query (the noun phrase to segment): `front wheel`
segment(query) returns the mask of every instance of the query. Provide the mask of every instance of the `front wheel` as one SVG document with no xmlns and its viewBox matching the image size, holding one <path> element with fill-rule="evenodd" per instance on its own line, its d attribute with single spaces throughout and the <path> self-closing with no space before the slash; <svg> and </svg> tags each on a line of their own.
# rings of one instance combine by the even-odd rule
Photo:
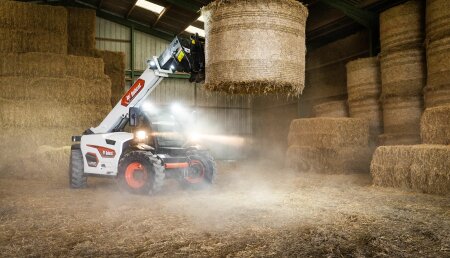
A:
<svg viewBox="0 0 450 258">
<path fill-rule="evenodd" d="M 84 174 L 84 167 L 83 158 L 81 150 L 78 145 L 73 145 L 71 149 L 71 152 L 69 168 L 69 183 L 71 188 L 76 189 L 86 188 L 87 186 L 87 178 Z"/>
<path fill-rule="evenodd" d="M 123 156 L 119 161 L 118 182 L 120 188 L 134 194 L 152 194 L 158 192 L 163 186 L 165 176 L 163 167 L 160 160 L 154 157 L 152 153 L 143 151 L 131 151 Z"/>
<path fill-rule="evenodd" d="M 208 153 L 191 153 L 188 157 L 188 161 L 189 165 L 182 180 L 182 183 L 184 187 L 195 189 L 201 189 L 209 186 L 214 183 L 216 175 L 216 164 L 212 156 Z"/>
</svg>

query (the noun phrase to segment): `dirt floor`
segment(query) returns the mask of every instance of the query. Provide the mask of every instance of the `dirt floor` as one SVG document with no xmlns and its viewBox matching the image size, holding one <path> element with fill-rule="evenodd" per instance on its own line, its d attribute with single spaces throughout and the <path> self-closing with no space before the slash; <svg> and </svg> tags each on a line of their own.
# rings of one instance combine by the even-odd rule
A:
<svg viewBox="0 0 450 258">
<path fill-rule="evenodd" d="M 0 178 L 0 257 L 33 256 L 79 256 L 144 257 L 151 256 L 164 257 L 181 256 L 221 257 L 282 256 L 313 257 L 450 257 L 450 196 L 436 196 L 372 187 L 369 176 L 359 175 L 332 175 L 324 176 L 276 170 L 269 165 L 242 165 L 238 166 L 222 165 L 221 173 L 216 186 L 210 190 L 196 191 L 181 190 L 170 180 L 165 190 L 156 196 L 137 196 L 121 193 L 112 180 L 89 179 L 90 187 L 84 190 L 70 190 L 64 180 L 25 180 Z"/>
</svg>

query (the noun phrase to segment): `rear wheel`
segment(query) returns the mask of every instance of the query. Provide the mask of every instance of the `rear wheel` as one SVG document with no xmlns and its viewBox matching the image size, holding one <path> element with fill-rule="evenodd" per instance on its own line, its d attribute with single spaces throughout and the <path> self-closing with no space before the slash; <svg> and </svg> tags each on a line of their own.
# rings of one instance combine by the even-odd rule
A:
<svg viewBox="0 0 450 258">
<path fill-rule="evenodd" d="M 119 183 L 120 188 L 134 194 L 152 194 L 158 192 L 163 186 L 165 176 L 163 167 L 160 160 L 154 157 L 152 153 L 143 151 L 131 151 L 126 154 L 120 159 L 119 164 L 118 185 Z"/>
<path fill-rule="evenodd" d="M 87 178 L 84 174 L 84 169 L 83 158 L 81 150 L 78 145 L 73 145 L 71 149 L 71 153 L 69 169 L 69 179 L 70 187 L 75 189 L 86 188 L 87 186 Z"/>
<path fill-rule="evenodd" d="M 189 166 L 181 183 L 186 187 L 196 189 L 200 189 L 204 188 L 213 184 L 215 179 L 216 173 L 216 164 L 212 156 L 207 152 L 200 153 L 198 152 L 188 153 Z"/>
</svg>

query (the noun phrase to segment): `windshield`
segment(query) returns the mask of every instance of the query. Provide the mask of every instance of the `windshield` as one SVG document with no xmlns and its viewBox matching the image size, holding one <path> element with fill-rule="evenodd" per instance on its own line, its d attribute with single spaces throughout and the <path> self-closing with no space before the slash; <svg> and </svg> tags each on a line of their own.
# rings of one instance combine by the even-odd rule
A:
<svg viewBox="0 0 450 258">
<path fill-rule="evenodd" d="M 152 115 L 148 115 L 150 126 L 152 130 L 152 135 L 156 138 L 157 142 L 160 147 L 182 147 L 186 141 L 185 137 L 183 133 L 183 128 L 175 119 L 170 113 L 161 113 L 163 114 Z"/>
</svg>

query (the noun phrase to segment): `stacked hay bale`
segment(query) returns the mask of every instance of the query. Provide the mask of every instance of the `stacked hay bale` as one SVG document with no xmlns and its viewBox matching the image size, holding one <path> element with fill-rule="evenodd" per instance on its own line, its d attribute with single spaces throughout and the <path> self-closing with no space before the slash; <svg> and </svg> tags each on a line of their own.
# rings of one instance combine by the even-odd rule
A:
<svg viewBox="0 0 450 258">
<path fill-rule="evenodd" d="M 436 194 L 450 194 L 450 111 L 449 76 L 450 66 L 449 60 L 450 47 L 448 41 L 450 34 L 450 2 L 445 0 L 427 0 L 427 5 L 428 71 L 427 86 L 425 90 L 426 109 L 421 119 L 421 131 L 422 145 L 404 146 L 387 146 L 379 147 L 374 154 L 371 166 L 371 173 L 375 185 L 391 187 L 404 188 L 420 192 Z M 394 95 L 397 99 L 392 99 L 387 104 L 391 106 L 384 110 L 384 116 L 391 128 L 384 128 L 390 130 L 397 128 L 407 132 L 407 127 L 415 126 L 420 117 L 421 105 L 418 94 L 421 90 L 420 82 L 423 78 L 417 78 L 408 88 L 402 87 L 396 89 L 386 88 L 386 96 Z M 404 62 L 403 66 L 409 66 L 407 70 L 393 70 L 391 75 L 411 73 L 422 74 L 423 69 L 417 65 L 423 59 L 420 48 L 412 48 L 407 52 L 400 54 Z M 410 103 L 401 103 L 397 95 L 407 95 Z M 417 142 L 415 131 L 410 134 L 410 140 L 405 140 L 406 143 Z M 405 40 L 412 35 L 419 36 L 415 29 L 411 34 L 405 32 L 405 36 L 399 38 Z M 406 25 L 399 22 L 396 26 L 400 29 Z M 412 45 L 420 42 L 411 39 Z M 385 88 L 383 80 L 383 94 L 385 94 Z M 416 8 L 422 5 L 416 3 Z"/>
<path fill-rule="evenodd" d="M 1 175 L 8 173 L 35 178 L 49 177 L 51 173 L 48 169 L 57 168 L 60 176 L 65 176 L 68 160 L 68 147 L 63 147 L 71 144 L 70 140 L 72 135 L 78 135 L 88 128 L 99 123 L 110 110 L 110 94 L 111 84 L 109 79 L 104 73 L 103 60 L 96 58 L 72 56 L 67 55 L 67 47 L 64 52 L 50 53 L 44 49 L 42 53 L 21 51 L 13 52 L 0 49 L 0 138 L 1 143 L 0 148 L 0 167 Z M 18 17 L 7 14 L 3 8 L 11 8 L 22 12 L 12 13 L 16 15 L 25 14 L 38 8 L 31 4 L 16 2 L 7 2 L 6 6 L 2 1 L 0 5 L 1 20 L 7 24 L 14 24 L 20 26 L 27 26 L 35 23 L 48 24 L 54 22 L 53 14 L 62 15 L 59 25 L 67 28 L 67 13 L 64 8 L 45 6 L 38 6 L 39 16 Z M 5 34 L 5 38 L 0 37 L 0 42 L 8 38 L 9 34 Z M 45 45 L 46 41 L 38 42 L 34 44 Z M 65 36 L 67 45 L 67 31 Z M 60 36 L 55 36 L 56 41 Z"/>
<path fill-rule="evenodd" d="M 343 118 L 310 118 L 308 119 L 298 119 L 292 121 L 288 138 L 288 148 L 286 156 L 286 163 L 287 167 L 303 172 L 330 173 L 368 172 L 372 152 L 369 146 L 369 122 L 363 119 Z"/>
<path fill-rule="evenodd" d="M 46 6 L 23 4 L 10 1 L 0 1 L 0 52 L 7 53 L 42 52 L 65 54 L 67 53 L 67 42 L 68 38 L 67 33 L 67 14 L 63 7 L 55 7 L 49 10 Z"/>
<path fill-rule="evenodd" d="M 364 58 L 349 62 L 347 65 L 347 83 L 348 101 L 350 117 L 365 119 L 369 121 L 370 129 L 370 143 L 373 147 L 377 145 L 379 136 L 383 131 L 383 120 L 381 107 L 379 103 L 379 99 L 381 92 L 381 78 L 379 60 L 376 56 L 371 58 Z"/>
<path fill-rule="evenodd" d="M 420 119 L 423 108 L 423 97 L 422 93 L 426 78 L 425 54 L 423 46 L 424 38 L 424 14 L 423 16 L 424 5 L 423 1 L 413 0 L 401 5 L 390 9 L 382 13 L 380 17 L 381 59 L 382 90 L 384 134 L 380 136 L 380 145 L 414 144 L 420 143 Z"/>
<path fill-rule="evenodd" d="M 125 88 L 125 53 L 121 52 L 116 52 L 104 50 L 99 50 L 95 49 L 95 37 L 96 15 L 96 10 L 76 8 L 67 8 L 68 14 L 68 30 L 69 36 L 68 53 L 74 55 L 102 58 L 104 63 L 104 72 L 111 80 L 112 84 L 111 93 L 112 91 L 111 104 L 116 105 L 119 99 L 123 96 Z"/>
<path fill-rule="evenodd" d="M 427 0 L 426 21 L 427 51 L 428 74 L 427 85 L 425 89 L 425 103 L 427 108 L 450 104 L 450 1 L 444 0 Z"/>
<path fill-rule="evenodd" d="M 442 105 L 444 106 L 435 107 L 426 109 L 422 117 L 421 124 L 421 129 L 422 143 L 427 144 L 450 145 L 450 105 Z"/>
<path fill-rule="evenodd" d="M 374 155 L 371 166 L 371 170 L 373 181 L 375 185 L 400 188 L 409 189 L 420 192 L 436 194 L 450 194 L 450 146 L 442 145 L 416 145 L 414 146 L 383 146 L 378 148 Z"/>
<path fill-rule="evenodd" d="M 225 92 L 235 94 L 252 94 L 285 93 L 295 95 L 301 93 L 304 87 L 305 71 L 305 25 L 308 11 L 302 4 L 294 0 L 259 0 L 251 1 L 229 0 L 217 0 L 202 9 L 202 13 L 205 19 L 206 44 L 205 48 L 206 64 L 206 79 L 205 86 L 208 90 Z"/>
<path fill-rule="evenodd" d="M 71 8 L 67 8 L 68 18 L 67 26 L 68 30 L 68 53 L 74 55 L 83 55 L 91 53 L 95 48 L 95 30 L 96 14 L 95 10 L 91 9 Z"/>
<path fill-rule="evenodd" d="M 112 83 L 111 94 L 111 103 L 114 107 L 121 98 L 124 94 L 125 88 L 125 55 L 123 52 L 119 52 L 95 50 L 94 55 L 92 56 L 98 57 L 103 59 L 105 65 L 104 69 L 104 73 L 110 78 Z"/>
<path fill-rule="evenodd" d="M 329 102 L 325 102 L 313 106 L 313 112 L 315 117 L 348 117 L 348 111 L 347 102 L 345 101 L 327 101 Z"/>
</svg>

